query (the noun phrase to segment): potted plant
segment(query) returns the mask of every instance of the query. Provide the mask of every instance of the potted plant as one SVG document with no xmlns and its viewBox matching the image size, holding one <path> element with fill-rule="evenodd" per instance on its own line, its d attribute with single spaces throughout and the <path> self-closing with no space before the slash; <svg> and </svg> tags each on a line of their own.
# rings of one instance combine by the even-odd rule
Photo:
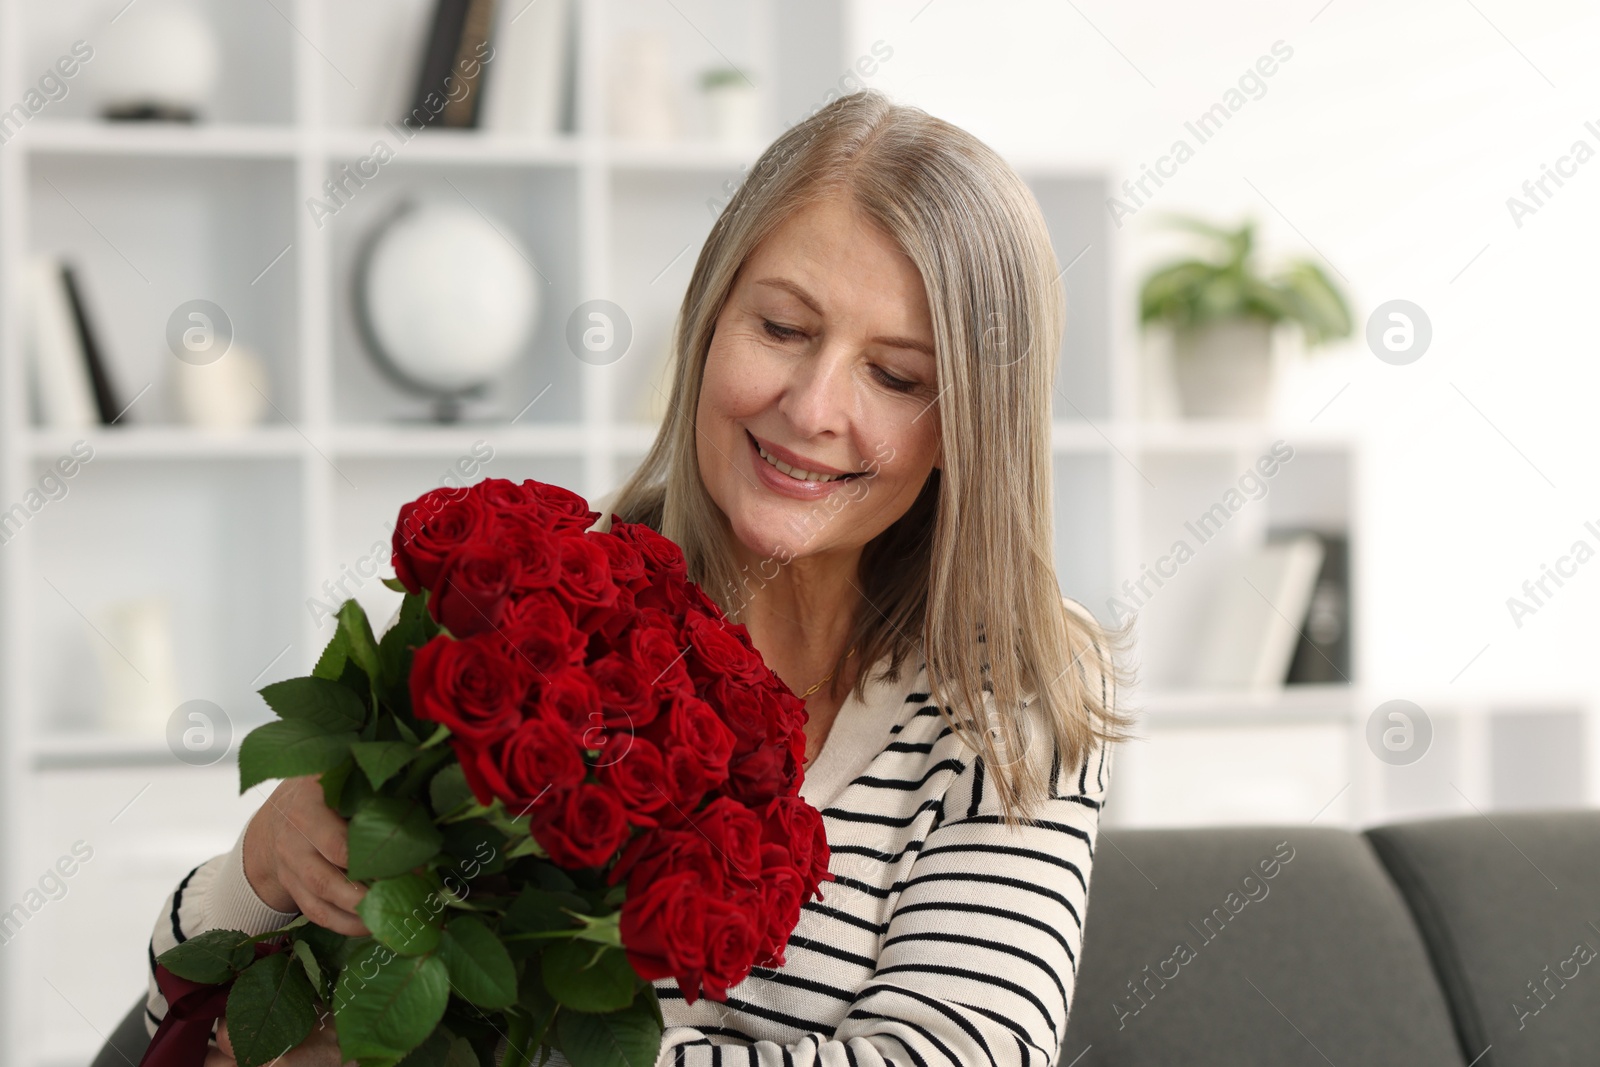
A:
<svg viewBox="0 0 1600 1067">
<path fill-rule="evenodd" d="M 1258 418 L 1265 415 L 1272 383 L 1272 334 L 1279 322 L 1293 322 L 1301 328 L 1308 349 L 1349 335 L 1353 326 L 1346 300 L 1319 266 L 1307 259 L 1292 260 L 1270 278 L 1261 275 L 1253 261 L 1255 222 L 1247 220 L 1231 231 L 1191 216 L 1169 216 L 1167 224 L 1202 236 L 1212 247 L 1212 255 L 1167 264 L 1148 275 L 1140 294 L 1141 325 L 1163 324 L 1172 330 L 1175 373 L 1183 415 L 1192 418 Z"/>
</svg>

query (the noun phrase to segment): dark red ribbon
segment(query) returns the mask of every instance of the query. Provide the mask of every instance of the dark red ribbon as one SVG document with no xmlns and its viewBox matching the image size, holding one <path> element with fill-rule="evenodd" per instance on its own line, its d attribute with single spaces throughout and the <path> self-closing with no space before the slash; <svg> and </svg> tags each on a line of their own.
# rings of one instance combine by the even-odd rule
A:
<svg viewBox="0 0 1600 1067">
<path fill-rule="evenodd" d="M 155 971 L 157 984 L 167 1002 L 167 1011 L 160 1022 L 138 1067 L 202 1067 L 206 1058 L 212 1030 L 218 1019 L 224 1016 L 234 979 L 220 984 L 202 984 L 182 978 L 158 963 Z M 282 951 L 288 946 L 275 938 L 273 942 L 257 942 L 254 946 L 256 959 Z"/>
</svg>

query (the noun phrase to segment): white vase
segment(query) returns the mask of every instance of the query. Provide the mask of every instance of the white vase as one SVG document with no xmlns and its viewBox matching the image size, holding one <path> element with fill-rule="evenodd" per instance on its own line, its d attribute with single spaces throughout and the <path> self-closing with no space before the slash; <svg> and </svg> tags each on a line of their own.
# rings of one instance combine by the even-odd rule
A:
<svg viewBox="0 0 1600 1067">
<path fill-rule="evenodd" d="M 622 35 L 615 45 L 609 87 L 609 126 L 612 136 L 624 139 L 654 142 L 670 141 L 679 135 L 679 121 L 674 107 L 675 95 L 669 68 L 670 47 L 667 38 L 659 32 L 641 30 Z"/>
<path fill-rule="evenodd" d="M 244 346 L 235 343 L 222 357 L 206 364 L 197 365 L 175 360 L 169 365 L 171 402 L 179 419 L 186 425 L 216 431 L 239 431 L 259 423 L 268 405 L 269 386 L 265 367 L 261 359 Z"/>
<path fill-rule="evenodd" d="M 1213 321 L 1195 328 L 1178 331 L 1174 336 L 1173 363 L 1182 414 L 1187 418 L 1260 419 L 1267 415 L 1273 386 L 1272 340 L 1273 324 L 1257 317 Z"/>
<path fill-rule="evenodd" d="M 761 95 L 758 88 L 742 80 L 738 82 L 721 84 L 703 91 L 709 114 L 710 136 L 717 142 L 734 145 L 747 145 L 759 139 Z"/>
</svg>

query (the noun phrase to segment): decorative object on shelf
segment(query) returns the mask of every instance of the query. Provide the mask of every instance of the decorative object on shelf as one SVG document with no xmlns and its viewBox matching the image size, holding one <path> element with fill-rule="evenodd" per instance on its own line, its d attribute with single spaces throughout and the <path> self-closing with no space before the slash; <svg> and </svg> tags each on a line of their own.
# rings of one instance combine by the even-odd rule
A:
<svg viewBox="0 0 1600 1067">
<path fill-rule="evenodd" d="M 617 39 L 609 86 L 609 130 L 613 137 L 652 142 L 670 141 L 679 135 L 680 123 L 674 104 L 676 96 L 669 71 L 669 43 L 665 35 L 657 31 L 635 30 Z"/>
<path fill-rule="evenodd" d="M 627 1067 L 658 1062 L 664 1025 L 654 981 L 672 977 L 684 1002 L 723 1001 L 756 967 L 779 967 L 803 908 L 833 877 L 823 816 L 800 795 L 806 706 L 766 664 L 747 633 L 687 577 L 681 547 L 644 525 L 614 521 L 605 532 L 582 496 L 554 484 L 487 478 L 462 491 L 438 488 L 401 507 L 393 535 L 394 591 L 405 593 L 394 623 L 378 638 L 356 599 L 340 605 L 337 628 L 308 676 L 278 681 L 258 691 L 279 718 L 248 733 L 237 751 L 241 793 L 269 779 L 319 774 L 323 800 L 350 821 L 346 873 L 368 889 L 356 909 L 370 934 L 353 939 L 301 918 L 269 932 L 208 929 L 152 959 L 154 979 L 169 1003 L 140 1067 L 203 1067 L 208 1032 L 225 1010 L 237 1067 L 268 1067 L 313 1032 L 319 1001 L 331 1004 L 341 1061 L 367 1067 L 423 1062 L 529 1067 L 558 1053 L 581 1067 Z"/>
<path fill-rule="evenodd" d="M 163 738 L 169 717 L 179 704 L 170 601 L 163 595 L 156 594 L 106 603 L 93 613 L 94 623 L 105 639 L 93 641 L 98 654 L 103 694 L 99 727 L 112 732 Z"/>
<path fill-rule="evenodd" d="M 414 127 L 475 128 L 477 124 L 490 49 L 489 41 L 494 21 L 495 0 L 436 0 L 434 15 L 424 48 L 412 109 L 404 121 Z"/>
<path fill-rule="evenodd" d="M 186 425 L 216 431 L 238 431 L 259 424 L 266 411 L 270 394 L 268 378 L 264 361 L 247 347 L 235 342 L 221 358 L 200 365 L 175 359 L 167 364 L 168 401 L 174 414 Z"/>
<path fill-rule="evenodd" d="M 747 145 L 758 140 L 761 132 L 761 91 L 736 67 L 716 67 L 705 70 L 701 75 L 700 84 L 708 109 L 711 139 L 727 144 Z"/>
<path fill-rule="evenodd" d="M 127 13 L 117 35 L 99 53 L 99 59 L 86 70 L 100 100 L 100 112 L 106 119 L 125 120 L 193 122 L 201 117 L 201 108 L 213 93 L 220 68 L 220 45 L 210 23 L 189 0 L 148 0 Z"/>
<path fill-rule="evenodd" d="M 1217 246 L 1216 256 L 1170 263 L 1149 274 L 1139 295 L 1141 324 L 1161 323 L 1171 329 L 1174 343 L 1174 369 L 1184 416 L 1208 418 L 1260 418 L 1266 414 L 1272 386 L 1272 332 L 1278 322 L 1294 322 L 1302 328 L 1308 348 L 1351 335 L 1352 323 L 1346 300 L 1320 267 L 1306 258 L 1290 262 L 1273 279 L 1264 278 L 1253 265 L 1254 222 L 1248 220 L 1232 231 L 1190 216 L 1168 216 L 1169 225 L 1202 235 Z"/>
<path fill-rule="evenodd" d="M 1264 691 L 1279 690 L 1285 683 L 1302 624 L 1310 604 L 1325 550 L 1321 538 L 1304 533 L 1282 540 L 1265 542 L 1250 552 L 1237 578 L 1229 576 L 1200 634 L 1194 683 L 1197 688 Z"/>
<path fill-rule="evenodd" d="M 30 392 L 35 422 L 44 428 L 82 429 L 99 422 L 94 388 L 63 263 L 51 256 L 39 256 L 30 263 L 27 276 L 26 349 Z"/>
<path fill-rule="evenodd" d="M 354 279 L 357 317 L 363 336 L 379 367 L 403 386 L 436 399 L 435 420 L 446 423 L 459 419 L 463 399 L 477 395 L 515 362 L 533 334 L 540 308 L 540 294 L 531 258 L 502 225 L 495 225 L 468 205 L 410 200 L 375 228 L 358 257 Z"/>
<path fill-rule="evenodd" d="M 483 91 L 480 114 L 482 127 L 490 131 L 544 137 L 561 133 L 565 99 L 571 76 L 571 0 L 541 0 L 527 7 L 524 0 L 502 0 L 497 12 L 497 21 L 492 39 L 495 71 Z"/>
</svg>

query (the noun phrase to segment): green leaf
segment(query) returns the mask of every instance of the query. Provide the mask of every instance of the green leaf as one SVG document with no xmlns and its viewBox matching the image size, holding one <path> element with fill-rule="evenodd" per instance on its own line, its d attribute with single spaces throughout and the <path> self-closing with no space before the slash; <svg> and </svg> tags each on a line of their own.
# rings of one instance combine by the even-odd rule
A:
<svg viewBox="0 0 1600 1067">
<path fill-rule="evenodd" d="M 443 1028 L 433 1030 L 431 1035 L 400 1061 L 400 1067 L 446 1067 L 455 1038 Z"/>
<path fill-rule="evenodd" d="M 507 923 L 516 930 L 529 932 L 564 931 L 578 925 L 577 920 L 563 909 L 581 912 L 588 906 L 583 898 L 573 893 L 544 890 L 534 885 L 525 885 L 507 912 Z"/>
<path fill-rule="evenodd" d="M 346 639 L 349 657 L 368 675 L 369 680 L 377 682 L 380 673 L 377 643 L 365 612 L 358 601 L 351 599 L 342 604 L 339 611 L 339 626 Z"/>
<path fill-rule="evenodd" d="M 367 709 L 354 691 L 338 682 L 318 677 L 298 677 L 270 684 L 259 691 L 265 700 L 282 719 L 314 722 L 329 732 L 360 729 L 366 719 Z"/>
<path fill-rule="evenodd" d="M 418 752 L 417 746 L 403 741 L 358 741 L 350 747 L 352 754 L 374 788 L 381 788 L 385 782 L 405 766 Z"/>
<path fill-rule="evenodd" d="M 316 1021 L 315 992 L 303 968 L 294 964 L 290 954 L 282 952 L 260 958 L 239 976 L 228 995 L 226 1013 L 228 1032 L 238 1067 L 261 1067 L 302 1043 L 309 1036 Z"/>
<path fill-rule="evenodd" d="M 574 1067 L 652 1067 L 660 1049 L 662 1030 L 647 1005 L 636 1004 L 630 1010 L 601 1015 L 564 1011 L 557 1016 L 556 1028 L 561 1048 Z"/>
<path fill-rule="evenodd" d="M 348 837 L 348 873 L 351 878 L 365 881 L 403 874 L 431 859 L 440 849 L 443 839 L 430 817 L 426 806 L 414 799 L 374 797 L 362 802 L 351 818 Z"/>
<path fill-rule="evenodd" d="M 632 1003 L 636 987 L 636 976 L 623 951 L 586 942 L 562 941 L 549 945 L 542 954 L 542 974 L 546 989 L 563 1005 L 581 1012 L 613 1012 Z"/>
<path fill-rule="evenodd" d="M 304 969 L 317 997 L 322 998 L 328 994 L 329 990 L 321 965 L 310 943 L 303 940 L 294 940 L 292 944 L 292 953 Z"/>
<path fill-rule="evenodd" d="M 444 903 L 428 880 L 414 873 L 375 881 L 356 907 L 357 912 L 376 939 L 401 955 L 419 955 L 430 952 L 439 945 L 441 931 L 438 918 L 444 907 Z"/>
<path fill-rule="evenodd" d="M 443 1067 L 479 1067 L 480 1061 L 470 1041 L 465 1038 L 457 1036 L 453 1039 Z"/>
<path fill-rule="evenodd" d="M 303 720 L 269 722 L 251 731 L 241 743 L 239 754 L 241 793 L 262 781 L 321 773 L 331 770 L 347 757 L 350 745 L 357 739 L 351 731 L 329 733 L 316 724 Z"/>
<path fill-rule="evenodd" d="M 194 936 L 160 955 L 157 962 L 179 977 L 207 985 L 214 985 L 228 981 L 254 961 L 255 957 L 251 936 L 235 930 L 215 929 Z"/>
<path fill-rule="evenodd" d="M 406 585 L 397 578 L 384 578 L 380 580 L 386 587 L 396 592 L 407 593 Z"/>
<path fill-rule="evenodd" d="M 340 976 L 335 993 L 335 1022 L 343 1059 L 394 1058 L 403 1057 L 428 1038 L 442 1018 L 449 999 L 449 980 L 445 964 L 435 956 L 400 957 L 381 945 L 373 943 L 351 960 Z"/>
<path fill-rule="evenodd" d="M 476 803 L 476 799 L 466 781 L 462 766 L 457 761 L 448 764 L 435 774 L 429 784 L 429 798 L 434 811 L 442 817 L 470 803 Z"/>
<path fill-rule="evenodd" d="M 343 672 L 348 653 L 348 647 L 343 631 L 336 627 L 335 633 L 321 654 L 313 669 L 312 676 L 323 679 L 337 681 Z"/>
<path fill-rule="evenodd" d="M 355 762 L 352 758 L 341 761 L 338 765 L 322 774 L 320 778 L 325 804 L 336 811 L 340 809 L 346 784 L 355 769 Z"/>
<path fill-rule="evenodd" d="M 515 968 L 509 954 L 499 938 L 475 917 L 460 914 L 449 922 L 439 946 L 439 957 L 445 962 L 455 994 L 481 1008 L 496 1009 L 508 1007 L 517 1000 L 517 980 Z"/>
</svg>

